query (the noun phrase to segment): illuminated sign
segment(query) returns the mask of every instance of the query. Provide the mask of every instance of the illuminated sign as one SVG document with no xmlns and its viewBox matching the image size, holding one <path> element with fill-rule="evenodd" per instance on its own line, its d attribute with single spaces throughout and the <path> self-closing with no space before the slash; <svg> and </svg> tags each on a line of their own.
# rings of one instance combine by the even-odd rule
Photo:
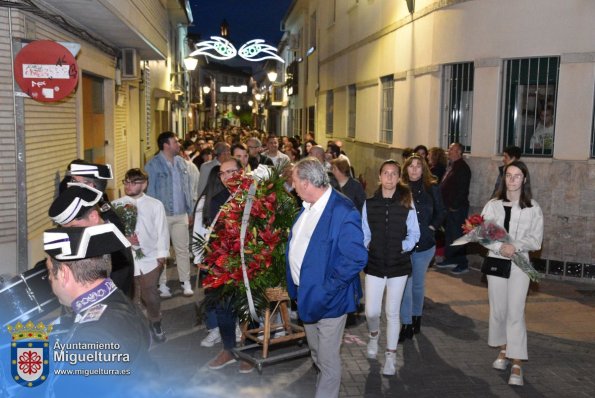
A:
<svg viewBox="0 0 595 398">
<path fill-rule="evenodd" d="M 224 38 L 216 36 L 211 36 L 209 40 L 202 41 L 196 44 L 196 50 L 190 53 L 189 56 L 203 55 L 220 60 L 226 60 L 231 59 L 238 55 L 242 58 L 248 61 L 256 62 L 269 59 L 274 59 L 284 64 L 284 60 L 276 53 L 276 48 L 266 43 L 261 39 L 254 39 L 249 41 L 244 44 L 237 51 L 234 45 Z"/>
<path fill-rule="evenodd" d="M 236 86 L 230 85 L 232 86 L 221 86 L 220 88 L 220 92 L 225 93 L 246 93 L 247 91 L 247 87 L 246 85 Z"/>
</svg>

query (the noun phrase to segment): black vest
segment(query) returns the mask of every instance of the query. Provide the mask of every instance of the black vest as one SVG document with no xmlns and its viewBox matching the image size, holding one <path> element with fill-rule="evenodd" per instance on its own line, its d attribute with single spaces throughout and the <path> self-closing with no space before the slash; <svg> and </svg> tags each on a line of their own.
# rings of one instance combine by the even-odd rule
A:
<svg viewBox="0 0 595 398">
<path fill-rule="evenodd" d="M 396 192 L 392 198 L 383 198 L 381 192 L 377 191 L 374 196 L 366 201 L 366 208 L 368 223 L 371 233 L 371 240 L 369 245 L 368 264 L 364 270 L 367 274 L 378 277 L 395 277 L 409 275 L 412 267 L 409 253 L 402 253 L 402 241 L 407 237 L 407 228 L 406 221 L 410 209 L 403 207 L 400 203 Z"/>
</svg>

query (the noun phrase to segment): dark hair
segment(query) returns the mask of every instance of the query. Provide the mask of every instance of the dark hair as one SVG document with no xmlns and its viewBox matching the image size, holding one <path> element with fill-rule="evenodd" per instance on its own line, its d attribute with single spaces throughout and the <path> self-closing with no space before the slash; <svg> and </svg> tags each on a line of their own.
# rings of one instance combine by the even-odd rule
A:
<svg viewBox="0 0 595 398">
<path fill-rule="evenodd" d="M 248 151 L 245 145 L 241 143 L 236 143 L 231 146 L 230 153 L 233 155 L 235 149 L 240 149 L 245 151 L 248 152 Z"/>
<path fill-rule="evenodd" d="M 334 143 L 329 143 L 327 146 L 327 152 L 330 152 L 334 159 L 338 158 L 340 154 L 340 148 Z"/>
<path fill-rule="evenodd" d="M 434 166 L 439 165 L 446 167 L 448 162 L 445 150 L 439 147 L 433 147 L 429 149 L 428 156 L 428 160 L 432 160 L 436 162 Z"/>
<path fill-rule="evenodd" d="M 396 187 L 395 193 L 393 194 L 393 198 L 397 198 L 402 206 L 409 209 L 413 209 L 413 200 L 412 196 L 411 191 L 407 185 L 402 182 L 399 177 Z M 390 165 L 395 166 L 401 175 L 401 168 L 400 164 L 396 161 L 392 159 L 388 159 L 383 162 L 380 167 L 379 171 L 379 175 L 381 174 L 385 166 Z M 380 183 L 376 193 L 381 195 L 382 187 Z"/>
<path fill-rule="evenodd" d="M 212 148 L 208 147 L 201 150 L 198 156 L 195 157 L 193 161 L 198 168 L 205 162 L 203 158 L 203 156 L 208 155 L 214 156 L 214 152 Z"/>
<path fill-rule="evenodd" d="M 163 148 L 164 144 L 169 143 L 170 138 L 177 138 L 176 135 L 172 132 L 170 131 L 166 131 L 161 133 L 158 137 L 157 141 L 159 150 L 163 150 Z"/>
<path fill-rule="evenodd" d="M 63 266 L 68 267 L 71 271 L 76 282 L 82 284 L 95 282 L 97 280 L 107 278 L 112 269 L 111 258 L 112 257 L 108 254 L 102 256 L 62 262 L 51 257 L 52 267 L 52 273 L 53 277 L 56 277 Z"/>
<path fill-rule="evenodd" d="M 405 160 L 411 156 L 414 152 L 413 148 L 409 147 L 405 147 L 407 148 L 403 148 L 402 153 L 402 159 Z"/>
<path fill-rule="evenodd" d="M 133 168 L 129 170 L 125 174 L 124 178 L 125 180 L 134 181 L 145 181 L 149 180 L 147 175 L 144 171 L 139 168 Z"/>
<path fill-rule="evenodd" d="M 429 154 L 428 148 L 424 145 L 420 145 L 422 144 L 418 145 L 413 149 L 414 154 L 415 152 L 416 154 L 419 150 L 423 150 L 425 153 L 427 158 L 428 152 Z"/>
<path fill-rule="evenodd" d="M 522 152 L 521 148 L 517 146 L 509 146 L 505 148 L 504 147 L 503 153 L 509 154 L 508 155 L 512 158 L 514 158 L 518 160 L 521 158 Z"/>
<path fill-rule="evenodd" d="M 226 188 L 221 181 L 219 177 L 220 166 L 218 165 L 213 167 L 209 173 L 206 185 L 201 197 L 204 196 L 205 198 L 202 215 L 202 221 L 204 226 L 207 227 L 214 221 L 210 217 L 211 212 L 210 210 L 212 199 Z"/>
<path fill-rule="evenodd" d="M 504 167 L 503 174 L 503 180 L 495 194 L 494 198 L 508 202 L 509 201 L 506 195 L 507 191 L 506 184 L 506 174 L 508 169 L 513 166 L 521 170 L 524 176 L 522 185 L 521 186 L 521 192 L 519 200 L 519 205 L 521 209 L 528 207 L 532 207 L 532 195 L 530 181 L 530 176 L 528 168 L 524 162 L 515 160 Z"/>
<path fill-rule="evenodd" d="M 339 158 L 334 159 L 331 161 L 331 165 L 334 165 L 344 176 L 349 177 L 350 175 L 350 166 L 348 161 L 343 156 Z"/>
<path fill-rule="evenodd" d="M 421 177 L 425 190 L 428 191 L 431 187 L 433 185 L 437 183 L 437 179 L 432 174 L 427 163 L 424 158 L 420 156 L 416 153 L 413 153 L 404 163 L 402 168 L 401 177 L 401 181 L 408 186 L 410 182 L 408 173 L 407 168 L 411 165 L 414 160 L 418 160 L 422 167 L 422 177 Z"/>
</svg>

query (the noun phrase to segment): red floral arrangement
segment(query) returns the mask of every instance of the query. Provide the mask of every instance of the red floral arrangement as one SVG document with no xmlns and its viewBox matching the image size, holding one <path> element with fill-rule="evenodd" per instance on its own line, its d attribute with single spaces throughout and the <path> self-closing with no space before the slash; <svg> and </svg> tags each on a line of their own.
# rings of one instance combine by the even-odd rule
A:
<svg viewBox="0 0 595 398">
<path fill-rule="evenodd" d="M 512 239 L 504 228 L 493 221 L 485 220 L 481 214 L 474 214 L 467 218 L 462 226 L 465 235 L 459 238 L 452 243 L 453 246 L 466 244 L 472 242 L 478 242 L 483 245 L 487 245 L 497 242 L 508 243 L 512 243 Z M 520 253 L 516 253 L 510 258 L 522 271 L 526 273 L 531 280 L 537 282 L 539 281 L 539 274 L 533 267 L 528 259 Z"/>
<path fill-rule="evenodd" d="M 254 298 L 255 303 L 264 302 L 264 289 L 272 287 L 286 287 L 285 270 L 285 250 L 289 232 L 297 212 L 296 201 L 284 188 L 284 179 L 274 171 L 257 180 L 251 175 L 245 175 L 241 172 L 233 175 L 227 183 L 232 198 L 223 206 L 207 242 L 195 235 L 193 244 L 204 250 L 203 268 L 209 272 L 202 282 L 204 288 L 219 289 L 218 296 L 234 294 L 245 291 L 241 253 L 242 249 L 240 237 L 243 222 L 246 230 L 243 251 L 247 275 L 253 295 L 260 296 Z M 244 211 L 249 198 L 249 187 L 256 184 L 249 217 L 244 219 Z M 243 303 L 242 293 L 235 296 Z"/>
</svg>

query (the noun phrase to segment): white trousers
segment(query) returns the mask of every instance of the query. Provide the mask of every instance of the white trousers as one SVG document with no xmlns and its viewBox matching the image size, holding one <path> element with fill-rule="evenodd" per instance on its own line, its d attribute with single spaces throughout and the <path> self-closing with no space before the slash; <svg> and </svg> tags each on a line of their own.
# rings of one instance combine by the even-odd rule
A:
<svg viewBox="0 0 595 398">
<path fill-rule="evenodd" d="M 190 280 L 189 238 L 189 222 L 187 214 L 182 214 L 184 215 L 166 216 L 169 229 L 170 237 L 176 256 L 176 261 L 179 279 L 182 283 Z M 168 281 L 165 268 L 160 277 L 159 282 L 160 284 L 164 284 Z"/>
<path fill-rule="evenodd" d="M 368 327 L 370 333 L 379 331 L 383 295 L 386 286 L 385 310 L 387 325 L 387 350 L 396 350 L 400 331 L 400 309 L 402 299 L 408 276 L 395 277 L 391 278 L 382 278 L 365 274 L 365 311 Z"/>
<path fill-rule="evenodd" d="M 527 343 L 527 336 L 525 320 L 525 304 L 530 281 L 528 276 L 513 263 L 511 267 L 510 279 L 487 275 L 490 310 L 488 345 L 496 347 L 506 345 L 506 356 L 513 359 L 528 360 Z"/>
</svg>

